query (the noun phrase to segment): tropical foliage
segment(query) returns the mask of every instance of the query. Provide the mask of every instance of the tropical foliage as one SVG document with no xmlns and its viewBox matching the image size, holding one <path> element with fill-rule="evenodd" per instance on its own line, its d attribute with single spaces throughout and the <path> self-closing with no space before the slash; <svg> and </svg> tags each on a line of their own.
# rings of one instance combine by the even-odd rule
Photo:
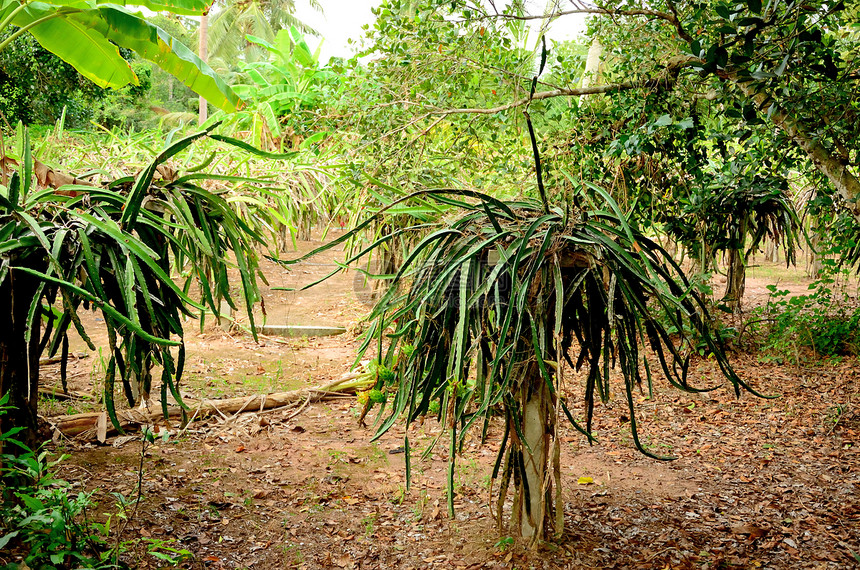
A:
<svg viewBox="0 0 860 570">
<path fill-rule="evenodd" d="M 409 422 L 431 413 L 449 430 L 452 460 L 473 426 L 487 436 L 495 414 L 505 421 L 493 477 L 500 521 L 507 492 L 513 487 L 512 529 L 534 543 L 562 530 L 557 427 L 567 419 L 590 438 L 595 403 L 619 392 L 627 400 L 635 446 L 655 457 L 655 449 L 639 437 L 634 391 L 650 391 L 655 373 L 682 390 L 701 390 L 686 380 L 691 353 L 714 357 L 736 391 L 749 387 L 732 370 L 716 332 L 712 306 L 699 287 L 715 271 L 727 271 L 726 308 L 739 312 L 748 257 L 766 242 L 782 247 L 790 263 L 803 237 L 801 221 L 849 263 L 860 257 L 857 239 L 860 28 L 856 6 L 833 0 L 772 2 L 629 2 L 563 6 L 532 15 L 521 1 L 504 5 L 434 0 L 387 0 L 377 8 L 358 57 L 323 65 L 289 15 L 292 3 L 237 2 L 213 11 L 214 50 L 227 56 L 232 89 L 160 28 L 119 6 L 96 3 L 3 5 L 7 40 L 26 31 L 103 86 L 134 83 L 136 76 L 111 42 L 155 61 L 223 109 L 205 126 L 210 136 L 219 128 L 271 152 L 295 151 L 293 162 L 260 184 L 252 183 L 257 165 L 243 159 L 233 166 L 216 151 L 203 163 L 223 182 L 249 185 L 246 193 L 216 194 L 202 187 L 203 175 L 169 173 L 165 162 L 198 134 L 171 145 L 133 179 L 113 180 L 103 187 L 72 186 L 60 193 L 34 185 L 24 143 L 5 189 L 3 285 L 19 339 L 9 351 L 30 352 L 31 368 L 9 385 L 33 387 L 33 358 L 45 350 L 63 351 L 65 333 L 78 327 L 74 309 L 87 303 L 104 311 L 112 349 L 108 374 L 133 403 L 149 392 L 152 370 L 163 369 L 163 404 L 182 376 L 182 312 L 220 310 L 219 297 L 248 308 L 255 302 L 255 248 L 280 228 L 307 237 L 313 227 L 339 219 L 353 230 L 327 246 L 347 245 L 349 266 L 368 254 L 376 260 L 361 269 L 385 277 L 362 350 L 378 353 L 368 370 L 379 379 L 363 410 L 382 403 L 381 432 L 402 416 Z M 832 298 L 822 293 L 785 318 L 764 313 L 779 329 L 822 331 L 816 351 L 835 354 L 856 345 L 856 314 L 846 314 L 843 327 L 827 327 Z M 589 15 L 582 44 L 547 41 L 544 32 L 554 19 Z M 227 286 L 227 252 L 233 252 L 245 294 L 238 304 Z M 184 14 L 202 14 L 207 7 L 197 0 L 178 0 L 165 6 Z M 679 267 L 685 254 L 695 259 L 690 278 Z M 132 139 L 134 151 L 154 144 L 148 135 Z M 69 33 L 79 40 L 80 51 L 58 41 Z M 50 323 L 49 335 L 38 334 L 42 316 Z M 196 278 L 202 283 L 199 298 L 190 292 Z"/>
<path fill-rule="evenodd" d="M 484 423 L 497 405 L 502 407 L 507 427 L 494 478 L 501 478 L 502 498 L 512 480 L 515 488 L 514 529 L 537 541 L 551 530 L 552 513 L 552 433 L 564 406 L 556 390 L 568 349 L 574 346 L 570 369 L 585 368 L 585 406 L 588 411 L 596 395 L 607 395 L 611 364 L 619 364 L 629 402 L 640 375 L 640 361 L 648 353 L 662 371 L 676 385 L 687 390 L 685 356 L 692 346 L 716 357 L 735 387 L 743 386 L 723 356 L 704 303 L 656 239 L 669 232 L 709 270 L 717 251 L 728 252 L 731 277 L 726 301 L 738 309 L 745 258 L 767 238 L 783 246 L 790 261 L 800 235 L 790 189 L 811 181 L 843 212 L 851 212 L 860 189 L 856 184 L 855 122 L 856 77 L 851 12 L 838 2 L 759 4 L 677 4 L 575 7 L 565 12 L 593 14 L 588 35 L 603 47 L 602 64 L 589 85 L 575 86 L 582 73 L 583 51 L 542 48 L 539 59 L 522 23 L 532 18 L 519 3 L 493 13 L 470 3 L 389 1 L 380 6 L 366 53 L 376 56 L 366 67 L 356 64 L 348 78 L 364 96 L 337 111 L 349 121 L 355 157 L 372 173 L 363 192 L 381 211 L 356 230 L 371 230 L 370 252 L 405 242 L 392 286 L 376 307 L 366 346 L 380 352 L 379 390 L 388 385 L 390 408 L 381 426 L 384 431 L 402 414 L 411 421 L 430 411 L 433 400 L 451 435 L 452 458 L 468 426 Z M 535 155 L 542 148 L 550 166 L 546 201 L 504 200 L 505 194 L 534 194 L 528 139 L 531 115 L 536 128 Z M 419 220 L 417 213 L 434 211 L 447 217 Z M 560 12 L 533 17 L 546 20 L 565 16 Z M 431 188 L 461 186 L 449 194 Z"/>
<path fill-rule="evenodd" d="M 819 196 L 835 196 L 834 206 L 847 213 L 853 203 L 857 156 L 849 150 L 857 129 L 856 104 L 856 12 L 836 2 L 784 3 L 771 6 L 738 4 L 639 6 L 575 8 L 533 17 L 515 4 L 495 15 L 477 6 L 430 2 L 413 5 L 395 1 L 383 4 L 367 50 L 378 57 L 354 74 L 382 98 L 370 109 L 355 109 L 350 116 L 362 122 L 363 144 L 374 150 L 368 154 L 407 167 L 396 169 L 382 162 L 381 173 L 402 172 L 396 185 L 413 184 L 404 174 L 422 168 L 421 184 L 440 184 L 451 155 L 466 167 L 452 170 L 450 177 L 481 188 L 490 179 L 495 192 L 529 173 L 521 114 L 535 63 L 535 40 L 524 39 L 523 22 L 592 14 L 587 35 L 603 48 L 597 84 L 579 86 L 585 53 L 550 43 L 547 64 L 530 107 L 550 174 L 549 186 L 564 195 L 571 186 L 551 173 L 571 172 L 603 188 L 652 236 L 664 232 L 663 224 L 687 224 L 690 204 L 726 185 L 732 175 L 757 176 L 770 187 L 786 189 L 819 185 Z M 689 252 L 700 249 L 700 236 L 682 243 Z M 376 127 L 366 118 L 378 116 Z"/>
<path fill-rule="evenodd" d="M 68 357 L 68 333 L 72 328 L 95 350 L 76 313 L 80 308 L 98 309 L 103 315 L 110 345 L 104 399 L 112 420 L 115 389 L 118 383 L 130 404 L 148 399 L 155 367 L 161 368 L 161 403 L 166 407 L 168 393 L 181 404 L 178 388 L 184 364 L 182 316 L 207 310 L 218 316 L 224 302 L 235 310 L 244 305 L 254 331 L 253 306 L 257 300 L 257 246 L 263 242 L 261 235 L 239 216 L 225 197 L 201 187 L 201 183 L 210 178 L 243 184 L 255 181 L 237 177 L 208 175 L 194 168 L 185 175 L 164 164 L 197 140 L 210 134 L 205 131 L 180 139 L 163 150 L 138 175 L 120 178 L 102 186 L 67 184 L 61 190 L 36 184 L 33 173 L 45 167 L 32 160 L 27 133 L 23 130 L 20 166 L 13 171 L 0 200 L 1 253 L 0 284 L 4 301 L 4 324 L 10 332 L 0 340 L 0 354 L 3 358 L 0 393 L 10 395 L 15 412 L 3 418 L 8 425 L 36 428 L 38 361 L 43 351 Z M 237 271 L 242 299 L 237 306 L 229 271 Z M 246 144 L 219 137 L 221 141 L 248 148 Z M 173 278 L 177 272 L 184 277 L 178 285 Z M 48 329 L 40 328 L 44 318 Z"/>
<path fill-rule="evenodd" d="M 53 123 L 66 111 L 66 119 L 69 125 L 84 126 L 90 117 L 87 109 L 107 93 L 81 76 L 73 67 L 40 46 L 32 35 L 21 36 L 0 54 L 0 111 L 9 123 L 14 125 L 20 120 L 26 124 L 37 123 Z"/>
<path fill-rule="evenodd" d="M 248 82 L 234 83 L 233 88 L 247 103 L 246 109 L 233 114 L 215 113 L 208 122 L 226 121 L 229 128 L 250 132 L 252 144 L 261 148 L 298 148 L 302 143 L 311 144 L 323 138 L 327 133 L 314 131 L 313 116 L 336 85 L 337 77 L 330 69 L 321 68 L 319 61 L 319 49 L 313 54 L 301 33 L 295 27 L 278 32 L 273 43 L 255 36 L 247 36 L 250 42 L 264 50 L 266 55 L 253 62 L 242 64 L 241 69 Z"/>
<path fill-rule="evenodd" d="M 569 203 L 553 207 L 533 201 L 501 201 L 487 195 L 461 190 L 429 190 L 405 197 L 392 205 L 413 200 L 433 200 L 462 212 L 458 218 L 437 228 L 423 223 L 397 232 L 427 234 L 410 252 L 371 315 L 372 323 L 361 351 L 378 348 L 380 369 L 376 389 L 392 393 L 390 411 L 378 430 L 382 434 L 402 415 L 410 423 L 435 410 L 440 423 L 450 429 L 450 478 L 454 471 L 454 460 L 470 428 L 479 425 L 486 439 L 491 417 L 501 410 L 506 421 L 492 478 L 501 482 L 496 506 L 500 524 L 509 485 L 515 488 L 511 530 L 534 543 L 563 530 L 557 425 L 566 418 L 590 439 L 595 400 L 607 401 L 612 391 L 610 369 L 620 368 L 636 446 L 647 455 L 664 460 L 642 444 L 638 437 L 634 399 L 636 389 L 652 390 L 652 368 L 660 371 L 674 387 L 689 391 L 703 391 L 687 383 L 688 354 L 697 342 L 705 344 L 737 391 L 748 387 L 733 371 L 709 326 L 708 311 L 672 258 L 658 244 L 631 227 L 612 199 L 594 186 L 604 205 Z M 585 419 L 575 420 L 567 394 L 577 385 L 584 386 Z M 449 477 L 449 509 L 453 512 L 453 482 Z M 372 245 L 372 249 L 397 236 L 391 233 Z M 681 332 L 680 338 L 673 338 L 668 331 Z M 683 331 L 694 332 L 695 341 Z"/>
<path fill-rule="evenodd" d="M 294 0 L 252 0 L 250 1 L 229 1 L 221 5 L 216 5 L 216 10 L 209 23 L 208 52 L 210 57 L 226 62 L 234 62 L 240 60 L 255 62 L 265 53 L 258 43 L 248 38 L 249 36 L 262 38 L 266 42 L 273 43 L 279 31 L 295 28 L 304 32 L 315 31 L 294 16 L 296 6 Z M 313 0 L 309 3 L 317 10 L 321 9 L 319 2 Z"/>
</svg>

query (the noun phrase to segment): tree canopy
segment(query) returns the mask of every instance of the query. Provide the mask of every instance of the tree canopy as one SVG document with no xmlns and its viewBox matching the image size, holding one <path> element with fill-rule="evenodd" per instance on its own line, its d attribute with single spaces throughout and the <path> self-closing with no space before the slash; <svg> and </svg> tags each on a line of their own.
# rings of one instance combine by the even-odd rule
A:
<svg viewBox="0 0 860 570">
<path fill-rule="evenodd" d="M 760 3 L 690 2 L 629 2 L 559 10 L 531 16 L 515 2 L 497 13 L 487 6 L 465 2 L 425 2 L 417 7 L 394 0 L 381 6 L 367 54 L 375 56 L 362 72 L 379 92 L 360 119 L 384 112 L 387 125 L 401 124 L 409 132 L 427 134 L 431 125 L 439 132 L 455 120 L 473 130 L 483 125 L 497 133 L 517 123 L 519 111 L 528 103 L 551 160 L 574 165 L 583 178 L 602 180 L 608 188 L 627 191 L 629 199 L 651 200 L 670 191 L 674 200 L 716 183 L 722 169 L 742 158 L 754 156 L 739 173 L 783 177 L 799 172 L 836 194 L 838 201 L 853 212 L 858 194 L 857 151 L 851 145 L 860 127 L 857 112 L 857 8 L 838 1 Z M 536 38 L 524 39 L 524 22 L 570 18 L 577 14 L 589 14 L 588 41 L 596 40 L 603 46 L 600 79 L 582 87 L 583 53 L 575 54 L 562 44 L 548 45 L 548 64 L 531 97 L 528 88 L 541 51 Z"/>
</svg>

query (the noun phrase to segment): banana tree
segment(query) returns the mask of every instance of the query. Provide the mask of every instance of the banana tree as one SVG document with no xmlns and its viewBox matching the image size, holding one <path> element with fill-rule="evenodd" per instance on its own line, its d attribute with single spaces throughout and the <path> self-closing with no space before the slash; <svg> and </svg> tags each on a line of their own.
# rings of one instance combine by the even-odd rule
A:
<svg viewBox="0 0 860 570">
<path fill-rule="evenodd" d="M 120 55 L 119 48 L 127 48 L 158 65 L 218 107 L 229 112 L 241 107 L 241 101 L 210 67 L 186 47 L 160 28 L 148 22 L 142 15 L 126 10 L 124 1 L 105 3 L 95 0 L 59 0 L 51 3 L 2 0 L 0 4 L 0 32 L 14 26 L 18 28 L 0 44 L 0 52 L 21 34 L 31 33 L 42 46 L 73 66 L 84 76 L 100 86 L 118 88 L 130 84 L 137 84 L 137 78 L 127 61 Z M 210 2 L 199 0 L 146 0 L 133 3 L 155 11 L 167 11 L 184 15 L 202 15 L 208 10 Z"/>
<path fill-rule="evenodd" d="M 243 73 L 248 79 L 233 83 L 233 89 L 248 104 L 242 112 L 227 116 L 223 113 L 215 113 L 209 122 L 222 121 L 233 128 L 251 131 L 253 144 L 261 148 L 287 145 L 296 148 L 302 143 L 314 142 L 325 137 L 325 132 L 314 132 L 311 123 L 312 116 L 325 101 L 325 90 L 335 88 L 339 78 L 334 72 L 319 65 L 319 48 L 313 53 L 301 33 L 293 27 L 277 32 L 273 42 L 253 36 L 247 36 L 248 41 L 262 50 L 265 56 L 251 62 L 240 64 Z"/>
<path fill-rule="evenodd" d="M 161 405 L 166 407 L 169 393 L 181 404 L 178 388 L 184 365 L 183 316 L 208 309 L 217 316 L 224 300 L 233 310 L 240 307 L 230 288 L 237 283 L 227 272 L 236 271 L 244 305 L 254 331 L 253 306 L 258 299 L 256 248 L 264 243 L 262 236 L 237 215 L 224 195 L 206 190 L 201 184 L 208 178 L 251 185 L 256 181 L 237 177 L 208 175 L 195 169 L 188 174 L 171 175 L 159 166 L 205 136 L 248 149 L 248 145 L 204 131 L 182 139 L 167 147 L 143 171 L 102 186 L 68 185 L 57 188 L 37 186 L 25 133 L 21 163 L 0 185 L 0 339 L 0 396 L 9 394 L 13 412 L 2 417 L 1 432 L 14 426 L 28 428 L 22 437 L 29 443 L 39 442 L 37 411 L 39 356 L 44 352 L 61 354 L 63 382 L 69 331 L 74 330 L 95 350 L 76 312 L 82 307 L 101 311 L 109 340 L 104 399 L 109 416 L 117 426 L 114 410 L 114 391 L 120 385 L 130 405 L 149 396 L 153 370 L 161 368 Z M 191 288 L 196 282 L 199 294 L 192 295 Z M 173 281 L 178 274 L 185 280 Z"/>
</svg>

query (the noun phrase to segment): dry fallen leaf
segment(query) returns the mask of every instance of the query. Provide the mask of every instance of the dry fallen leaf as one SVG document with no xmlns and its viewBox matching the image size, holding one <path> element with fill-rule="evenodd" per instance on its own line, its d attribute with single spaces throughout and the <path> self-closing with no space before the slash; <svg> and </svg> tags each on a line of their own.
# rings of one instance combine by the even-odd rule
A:
<svg viewBox="0 0 860 570">
<path fill-rule="evenodd" d="M 752 541 L 767 535 L 769 531 L 766 529 L 750 524 L 746 524 L 733 527 L 731 529 L 734 534 L 745 534 L 749 535 L 749 540 Z"/>
</svg>

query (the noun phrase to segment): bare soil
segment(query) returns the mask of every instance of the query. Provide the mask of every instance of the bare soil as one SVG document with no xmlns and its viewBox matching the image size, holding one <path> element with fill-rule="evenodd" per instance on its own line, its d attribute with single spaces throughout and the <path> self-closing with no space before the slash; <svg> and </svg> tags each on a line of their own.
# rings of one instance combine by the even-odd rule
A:
<svg viewBox="0 0 860 570">
<path fill-rule="evenodd" d="M 111 492 L 136 497 L 139 465 L 143 466 L 140 502 L 121 538 L 169 539 L 193 554 L 180 568 L 398 568 L 573 568 L 774 568 L 853 568 L 860 557 L 860 368 L 854 359 L 806 366 L 779 366 L 760 362 L 755 354 L 737 353 L 732 360 L 742 378 L 771 399 L 735 395 L 728 387 L 699 395 L 678 393 L 660 381 L 652 400 L 642 393 L 637 402 L 641 438 L 652 450 L 678 458 L 664 463 L 638 454 L 631 442 L 629 412 L 622 397 L 598 406 L 594 428 L 600 443 L 591 446 L 572 428 L 562 427 L 565 530 L 562 537 L 537 552 L 526 552 L 504 540 L 511 533 L 497 527 L 489 505 L 489 483 L 502 422 L 494 422 L 486 445 L 470 438 L 457 460 L 453 518 L 446 511 L 448 443 L 444 430 L 432 419 L 409 429 L 413 479 L 407 492 L 401 424 L 374 440 L 375 428 L 358 426 L 359 407 L 353 397 L 312 405 L 293 418 L 287 411 L 253 412 L 193 423 L 185 430 L 163 425 L 169 437 L 146 445 L 138 438 L 116 438 L 103 445 L 71 440 L 59 440 L 55 450 L 72 454 L 58 472 L 80 489 L 94 490 L 101 507 L 92 516 L 99 520 L 117 509 Z M 365 291 L 356 292 L 353 272 L 305 292 L 287 292 L 276 287 L 294 288 L 326 274 L 335 252 L 287 270 L 268 263 L 264 268 L 271 286 L 263 292 L 270 323 L 342 325 L 351 331 L 341 336 L 305 339 L 262 338 L 258 344 L 245 332 L 226 333 L 210 322 L 200 331 L 188 323 L 188 373 L 183 389 L 190 396 L 216 397 L 278 391 L 323 384 L 349 370 L 354 359 Z M 100 358 L 97 351 L 71 364 L 72 389 L 99 393 Z M 703 359 L 693 364 L 692 379 L 702 386 L 722 383 L 716 364 Z M 165 568 L 141 546 L 130 555 L 138 568 Z M 768 282 L 754 277 L 747 283 L 748 298 L 760 303 Z M 46 415 L 88 408 L 86 404 L 45 404 Z M 566 391 L 574 401 L 580 396 L 579 378 L 568 378 Z M 44 367 L 46 383 L 58 382 L 56 369 Z M 0 554 L 0 565 L 13 561 L 14 555 Z"/>
</svg>

